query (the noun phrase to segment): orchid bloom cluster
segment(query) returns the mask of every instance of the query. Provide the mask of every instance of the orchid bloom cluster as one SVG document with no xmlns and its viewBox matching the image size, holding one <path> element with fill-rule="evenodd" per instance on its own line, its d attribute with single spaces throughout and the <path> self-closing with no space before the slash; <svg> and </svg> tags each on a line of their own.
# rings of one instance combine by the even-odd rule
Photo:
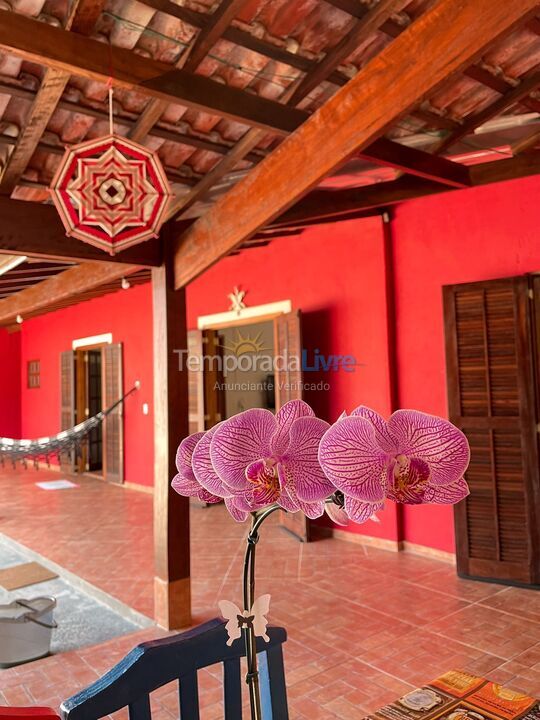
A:
<svg viewBox="0 0 540 720">
<path fill-rule="evenodd" d="M 361 524 L 383 509 L 386 499 L 405 504 L 455 504 L 469 494 L 464 476 L 470 457 L 469 446 L 462 432 L 446 420 L 414 410 L 398 410 L 386 421 L 373 410 L 361 405 L 348 416 L 344 414 L 332 425 L 318 418 L 305 402 L 297 400 L 286 403 L 275 415 L 265 409 L 250 409 L 218 424 L 208 431 L 194 434 L 183 440 L 179 446 L 176 461 L 178 472 L 171 485 L 181 496 L 195 496 L 208 504 L 223 501 L 235 520 L 244 521 L 250 513 L 276 503 L 288 512 L 303 511 L 308 518 L 318 518 L 326 511 L 334 522 L 345 525 L 350 520 Z"/>
</svg>

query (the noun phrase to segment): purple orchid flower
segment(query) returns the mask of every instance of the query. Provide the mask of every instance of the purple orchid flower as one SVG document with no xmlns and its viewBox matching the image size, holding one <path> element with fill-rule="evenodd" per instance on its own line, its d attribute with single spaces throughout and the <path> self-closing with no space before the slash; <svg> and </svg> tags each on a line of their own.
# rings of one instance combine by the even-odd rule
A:
<svg viewBox="0 0 540 720">
<path fill-rule="evenodd" d="M 299 400 L 286 403 L 275 416 L 269 410 L 251 409 L 241 413 L 222 423 L 216 430 L 210 442 L 211 464 L 224 485 L 230 490 L 236 502 L 251 510 L 263 508 L 275 502 L 290 512 L 301 510 L 310 518 L 320 517 L 324 511 L 324 499 L 334 492 L 334 487 L 326 477 L 318 461 L 318 449 L 321 438 L 329 427 L 328 423 L 315 417 L 309 405 Z"/>
<path fill-rule="evenodd" d="M 470 459 L 469 445 L 463 433 L 446 420 L 414 410 L 398 410 L 386 421 L 371 409 L 362 406 L 353 411 L 351 416 L 340 419 L 326 432 L 320 443 L 319 460 L 327 478 L 344 494 L 344 511 L 354 522 L 363 522 L 383 507 L 386 498 L 405 504 L 433 503 L 438 504 L 455 504 L 468 495 L 468 485 L 463 477 Z"/>
<path fill-rule="evenodd" d="M 199 432 L 191 435 L 184 439 L 180 444 L 177 451 L 176 460 L 176 465 L 178 473 L 174 478 L 171 483 L 174 490 L 181 495 L 187 497 L 196 497 L 203 502 L 210 503 L 216 503 L 220 502 L 222 498 L 210 492 L 199 483 L 195 476 L 192 466 L 192 457 L 195 449 L 200 440 L 205 436 L 205 432 Z"/>
</svg>

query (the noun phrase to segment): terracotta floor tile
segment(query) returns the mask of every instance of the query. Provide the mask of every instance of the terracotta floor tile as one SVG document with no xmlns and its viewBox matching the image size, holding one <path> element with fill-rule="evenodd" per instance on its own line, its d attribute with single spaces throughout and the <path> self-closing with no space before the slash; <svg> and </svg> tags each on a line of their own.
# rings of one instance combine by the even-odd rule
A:
<svg viewBox="0 0 540 720">
<path fill-rule="evenodd" d="M 356 720 L 451 668 L 459 667 L 540 697 L 540 595 L 532 591 L 458 579 L 453 566 L 432 559 L 369 548 L 337 540 L 322 540 L 304 546 L 279 529 L 276 516 L 263 526 L 257 558 L 257 594 L 272 594 L 270 622 L 287 627 L 288 639 L 284 650 L 292 720 Z M 48 492 L 35 488 L 35 482 L 50 478 L 58 480 L 58 473 L 0 472 L 0 531 L 55 562 L 145 614 L 151 615 L 153 606 L 152 496 L 94 480 L 75 478 L 80 487 L 68 491 Z M 0 704 L 50 704 L 55 706 L 105 673 L 139 642 L 167 634 L 155 628 L 9 670 L 0 671 Z M 215 618 L 219 599 L 241 600 L 240 584 L 246 527 L 233 522 L 222 507 L 191 508 L 193 622 Z M 216 720 L 222 717 L 220 667 L 200 672 L 201 720 Z M 154 720 L 178 719 L 177 685 L 171 684 L 153 694 Z M 114 715 L 114 720 L 127 720 L 126 712 Z"/>
</svg>

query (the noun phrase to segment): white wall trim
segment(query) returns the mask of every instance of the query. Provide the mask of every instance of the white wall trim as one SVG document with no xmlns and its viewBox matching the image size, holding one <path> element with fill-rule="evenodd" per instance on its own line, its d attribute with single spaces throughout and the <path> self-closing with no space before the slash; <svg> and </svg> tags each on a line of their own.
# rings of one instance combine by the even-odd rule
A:
<svg viewBox="0 0 540 720">
<path fill-rule="evenodd" d="M 79 338 L 72 341 L 72 348 L 73 350 L 94 345 L 105 344 L 112 344 L 113 339 L 112 337 L 112 333 L 106 333 L 99 335 L 91 336 L 83 338 Z"/>
<path fill-rule="evenodd" d="M 292 310 L 292 304 L 291 299 L 277 302 L 260 305 L 243 309 L 239 312 L 235 311 L 231 311 L 198 317 L 197 326 L 199 330 L 215 328 L 222 326 L 247 323 L 246 321 L 272 317 L 291 312 Z"/>
</svg>

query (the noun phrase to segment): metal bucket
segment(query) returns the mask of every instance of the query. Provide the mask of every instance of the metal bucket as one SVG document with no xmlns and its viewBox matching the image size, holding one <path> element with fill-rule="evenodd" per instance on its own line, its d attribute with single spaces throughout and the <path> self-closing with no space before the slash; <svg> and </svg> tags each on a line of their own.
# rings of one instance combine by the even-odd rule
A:
<svg viewBox="0 0 540 720">
<path fill-rule="evenodd" d="M 50 646 L 52 631 L 57 625 L 53 618 L 54 609 L 56 605 L 56 598 L 47 596 L 28 599 L 18 599 L 6 605 L 0 605 L 0 669 L 16 665 L 46 656 L 50 651 Z"/>
</svg>

